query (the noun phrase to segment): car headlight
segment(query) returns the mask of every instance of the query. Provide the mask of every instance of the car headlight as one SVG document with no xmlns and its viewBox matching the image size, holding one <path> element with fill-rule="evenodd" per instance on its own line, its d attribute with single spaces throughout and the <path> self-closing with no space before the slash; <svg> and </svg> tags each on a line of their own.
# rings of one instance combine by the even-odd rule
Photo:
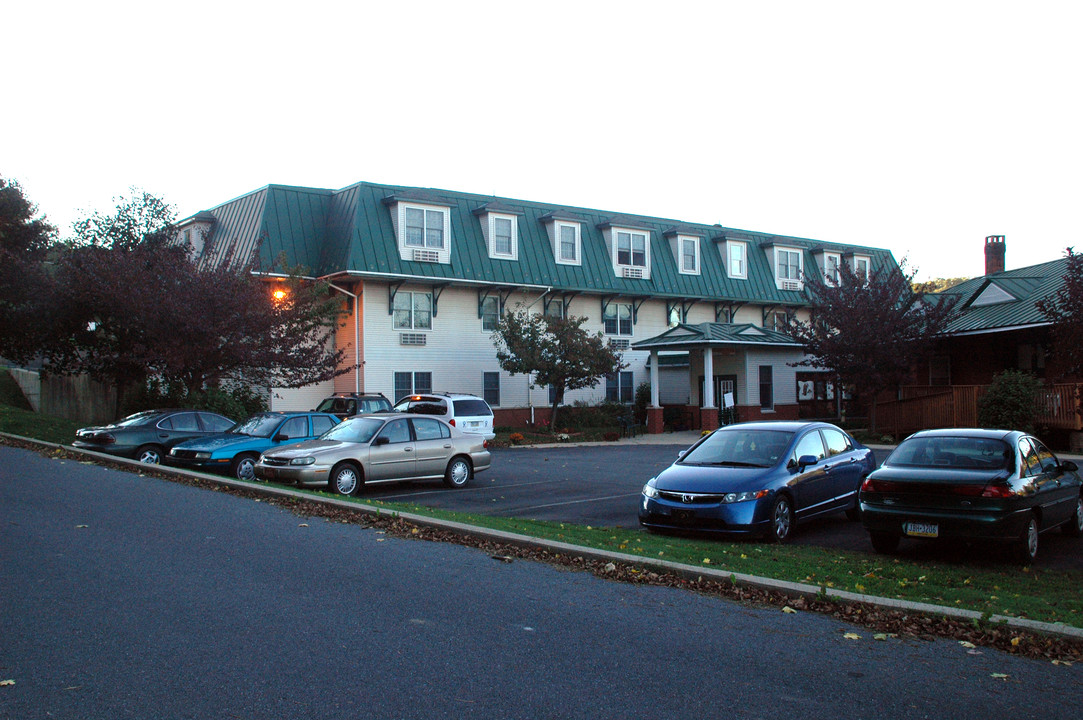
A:
<svg viewBox="0 0 1083 720">
<path fill-rule="evenodd" d="M 310 465 L 315 463 L 315 458 L 310 456 L 306 457 L 294 458 L 290 460 L 290 465 L 305 466 Z"/>
<path fill-rule="evenodd" d="M 211 452 L 196 452 L 194 456 L 196 460 L 207 460 L 211 459 Z"/>
<path fill-rule="evenodd" d="M 654 479 L 652 478 L 649 482 L 643 486 L 642 493 L 643 495 L 649 498 L 654 498 L 658 497 L 658 492 L 652 483 L 653 483 Z"/>
<path fill-rule="evenodd" d="M 728 493 L 723 496 L 722 501 L 725 504 L 743 502 L 754 500 L 764 497 L 768 494 L 768 490 L 760 490 L 758 491 L 735 493 Z"/>
</svg>

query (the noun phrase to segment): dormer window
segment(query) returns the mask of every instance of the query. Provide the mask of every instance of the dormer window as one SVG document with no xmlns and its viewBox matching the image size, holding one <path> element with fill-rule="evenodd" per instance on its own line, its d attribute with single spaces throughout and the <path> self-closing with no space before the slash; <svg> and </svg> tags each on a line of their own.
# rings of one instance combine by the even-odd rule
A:
<svg viewBox="0 0 1083 720">
<path fill-rule="evenodd" d="M 553 212 L 538 218 L 546 227 L 552 247 L 555 263 L 566 265 L 581 265 L 582 261 L 581 218 L 568 213 L 558 212 Z"/>
<path fill-rule="evenodd" d="M 518 260 L 518 218 L 519 212 L 516 208 L 494 201 L 474 210 L 473 213 L 478 216 L 484 238 L 486 242 L 489 257 L 495 259 Z"/>
<path fill-rule="evenodd" d="M 412 195 L 405 193 L 401 196 L 391 196 L 382 201 L 390 207 L 394 227 L 398 241 L 400 258 L 405 261 L 428 262 L 450 264 L 451 229 L 450 224 L 450 206 L 416 201 Z"/>
<path fill-rule="evenodd" d="M 869 256 L 855 255 L 853 257 L 853 270 L 856 277 L 864 281 L 867 281 L 869 277 L 870 267 L 870 260 Z"/>
<path fill-rule="evenodd" d="M 726 264 L 728 277 L 738 279 L 747 279 L 747 243 L 741 241 L 727 240 L 725 241 L 727 263 Z"/>
<path fill-rule="evenodd" d="M 609 221 L 597 226 L 602 232 L 609 250 L 615 276 L 623 278 L 650 279 L 650 230 L 645 227 Z"/>
<path fill-rule="evenodd" d="M 699 251 L 699 239 L 694 237 L 686 237 L 682 236 L 678 238 L 678 245 L 680 249 L 680 257 L 679 272 L 683 274 L 700 274 Z"/>
<path fill-rule="evenodd" d="M 823 253 L 823 274 L 825 282 L 832 285 L 838 285 L 839 281 L 839 268 L 841 264 L 841 255 L 838 253 Z"/>
<path fill-rule="evenodd" d="M 796 248 L 781 246 L 773 246 L 775 271 L 776 287 L 781 290 L 800 290 L 802 286 L 801 280 L 803 269 L 803 253 Z"/>
</svg>

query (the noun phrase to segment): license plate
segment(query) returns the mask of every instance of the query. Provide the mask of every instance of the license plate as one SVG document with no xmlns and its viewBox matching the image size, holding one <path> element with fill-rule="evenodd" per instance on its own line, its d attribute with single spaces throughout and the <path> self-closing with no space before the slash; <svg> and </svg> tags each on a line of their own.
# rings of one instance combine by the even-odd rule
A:
<svg viewBox="0 0 1083 720">
<path fill-rule="evenodd" d="M 264 470 L 265 473 L 268 478 L 275 478 L 277 473 L 278 472 L 274 469 L 272 468 L 268 468 Z"/>
<path fill-rule="evenodd" d="M 938 525 L 927 523 L 912 523 L 904 523 L 904 531 L 908 536 L 921 537 L 929 537 L 933 538 L 938 537 Z"/>
</svg>

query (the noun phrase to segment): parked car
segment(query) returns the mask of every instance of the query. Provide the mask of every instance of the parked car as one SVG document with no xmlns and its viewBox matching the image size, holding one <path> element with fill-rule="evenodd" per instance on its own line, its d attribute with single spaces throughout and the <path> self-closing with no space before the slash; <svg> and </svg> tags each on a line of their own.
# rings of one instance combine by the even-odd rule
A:
<svg viewBox="0 0 1083 720">
<path fill-rule="evenodd" d="M 346 495 L 356 494 L 366 484 L 406 480 L 443 479 L 448 486 L 457 488 L 467 485 L 476 473 L 490 468 L 490 455 L 483 436 L 465 433 L 436 418 L 397 413 L 363 415 L 347 419 L 317 439 L 264 452 L 254 469 L 257 478 L 300 485 L 326 485 L 330 491 Z"/>
<path fill-rule="evenodd" d="M 474 395 L 458 393 L 429 393 L 412 395 L 403 398 L 395 404 L 394 411 L 432 416 L 437 417 L 467 433 L 476 433 L 485 435 L 492 439 L 495 435 L 492 409 L 484 399 Z"/>
<path fill-rule="evenodd" d="M 856 519 L 857 492 L 864 477 L 876 467 L 873 452 L 838 427 L 822 422 L 745 422 L 724 427 L 703 438 L 643 487 L 638 522 L 649 530 L 695 530 L 751 536 L 764 535 L 781 543 L 789 539 L 797 522 L 828 513 L 844 510 L 851 519 Z"/>
<path fill-rule="evenodd" d="M 325 413 L 296 413 L 267 412 L 254 415 L 225 433 L 182 442 L 171 449 L 165 460 L 167 464 L 183 468 L 225 472 L 239 479 L 250 480 L 254 478 L 253 468 L 262 452 L 282 445 L 296 443 L 319 436 L 340 422 L 336 416 Z"/>
<path fill-rule="evenodd" d="M 343 393 L 337 393 L 320 402 L 313 412 L 333 413 L 341 420 L 359 414 L 391 411 L 392 405 L 389 399 L 381 393 L 371 394 Z"/>
<path fill-rule="evenodd" d="M 894 553 L 903 537 L 947 541 L 1002 541 L 1012 543 L 1019 558 L 1029 564 L 1037 555 L 1039 534 L 1058 526 L 1075 538 L 1083 535 L 1083 500 L 1079 470 L 1073 461 L 1060 461 L 1039 439 L 1019 431 L 964 429 L 939 429 L 918 432 L 904 440 L 875 472 L 866 477 L 860 492 L 861 519 L 876 552 Z"/>
<path fill-rule="evenodd" d="M 135 413 L 109 425 L 88 427 L 77 430 L 73 447 L 111 454 L 157 465 L 173 446 L 187 440 L 227 431 L 237 423 L 233 420 L 213 412 L 184 409 L 158 409 Z"/>
</svg>

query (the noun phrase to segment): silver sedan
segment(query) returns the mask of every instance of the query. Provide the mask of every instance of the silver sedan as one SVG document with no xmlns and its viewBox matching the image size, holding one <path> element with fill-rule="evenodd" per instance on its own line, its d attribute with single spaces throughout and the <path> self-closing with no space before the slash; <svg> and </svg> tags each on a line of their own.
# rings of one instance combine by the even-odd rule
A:
<svg viewBox="0 0 1083 720">
<path fill-rule="evenodd" d="M 408 414 L 383 413 L 357 416 L 344 421 L 316 439 L 268 451 L 261 456 L 254 469 L 256 478 L 303 486 L 324 485 L 333 492 L 345 495 L 356 494 L 366 484 L 407 480 L 443 479 L 446 485 L 455 488 L 466 486 L 476 473 L 488 469 L 492 462 L 487 439 L 482 435 L 464 433 L 439 419 Z"/>
</svg>

